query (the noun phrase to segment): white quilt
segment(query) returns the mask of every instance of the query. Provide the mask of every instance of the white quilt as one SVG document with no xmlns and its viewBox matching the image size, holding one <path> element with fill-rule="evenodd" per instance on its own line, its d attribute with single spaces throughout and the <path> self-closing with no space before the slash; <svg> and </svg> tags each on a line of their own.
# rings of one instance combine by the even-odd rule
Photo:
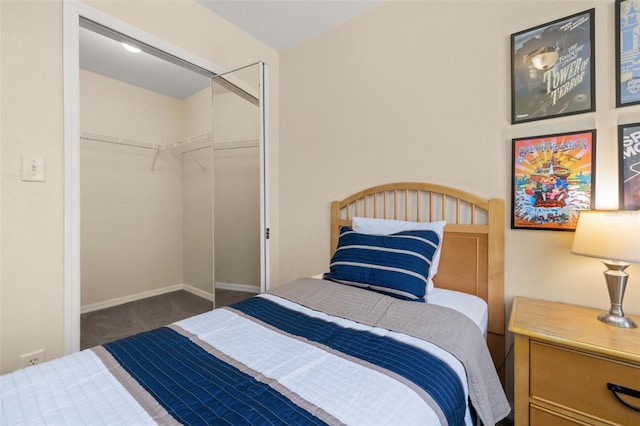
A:
<svg viewBox="0 0 640 426">
<path fill-rule="evenodd" d="M 331 424 L 374 425 L 438 425 L 447 422 L 427 393 L 408 380 L 384 369 L 301 337 L 284 332 L 234 309 L 222 308 L 175 323 L 171 328 L 188 337 L 213 355 L 252 375 L 324 422 Z M 42 424 L 53 425 L 120 425 L 175 424 L 179 423 L 101 348 L 87 350 L 0 377 L 0 424 L 9 426 Z M 259 297 L 292 311 L 352 330 L 359 330 L 393 339 L 429 352 L 450 366 L 458 377 L 464 390 L 464 401 L 470 401 L 464 366 L 454 356 L 437 346 L 424 340 L 384 328 L 367 325 L 314 310 L 275 295 L 264 294 Z M 473 425 L 472 413 L 468 405 L 465 409 L 464 424 Z M 267 410 L 271 408 L 255 406 L 255 410 Z"/>
</svg>

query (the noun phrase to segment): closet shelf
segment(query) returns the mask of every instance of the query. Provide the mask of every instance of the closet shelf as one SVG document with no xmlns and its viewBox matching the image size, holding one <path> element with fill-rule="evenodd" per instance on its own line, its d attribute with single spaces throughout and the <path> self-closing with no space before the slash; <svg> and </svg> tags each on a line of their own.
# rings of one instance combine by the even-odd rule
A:
<svg viewBox="0 0 640 426">
<path fill-rule="evenodd" d="M 180 140 L 175 143 L 163 145 L 159 144 L 153 144 L 136 140 L 92 133 L 82 132 L 80 138 L 87 141 L 93 141 L 140 148 L 145 149 L 151 149 L 156 151 L 151 168 L 153 172 L 157 160 L 161 152 L 166 151 L 174 153 L 187 154 L 206 172 L 205 168 L 191 153 L 197 150 L 209 148 L 213 148 L 214 151 L 221 150 L 252 148 L 259 146 L 259 140 L 257 139 L 222 142 L 213 143 L 212 133 L 207 133 Z"/>
<path fill-rule="evenodd" d="M 163 148 L 173 152 L 186 153 L 194 151 L 205 148 L 211 147 L 212 143 L 212 137 L 211 133 L 207 133 L 193 137 L 184 139 L 172 144 L 167 145 Z"/>
<path fill-rule="evenodd" d="M 259 146 L 259 139 L 249 139 L 247 140 L 239 140 L 224 142 L 217 142 L 213 144 L 213 151 L 220 150 L 240 149 L 249 148 L 254 148 Z"/>
<path fill-rule="evenodd" d="M 82 132 L 81 139 L 100 142 L 116 144 L 163 151 L 167 150 L 173 152 L 185 153 L 213 146 L 213 150 L 236 149 L 259 147 L 259 139 L 237 140 L 213 143 L 211 133 L 207 133 L 193 137 L 180 140 L 175 143 L 163 145 L 159 144 L 153 144 L 136 140 L 98 134 Z"/>
<path fill-rule="evenodd" d="M 126 146 L 132 146 L 147 149 L 162 150 L 164 147 L 158 144 L 152 144 L 131 139 L 110 136 L 83 132 L 81 134 L 81 138 L 88 141 L 92 141 L 108 143 Z"/>
</svg>

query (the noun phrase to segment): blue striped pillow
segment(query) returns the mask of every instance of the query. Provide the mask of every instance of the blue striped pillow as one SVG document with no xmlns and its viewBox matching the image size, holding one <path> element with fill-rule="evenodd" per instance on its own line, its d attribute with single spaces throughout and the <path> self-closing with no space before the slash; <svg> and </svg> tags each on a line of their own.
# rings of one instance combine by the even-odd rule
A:
<svg viewBox="0 0 640 426">
<path fill-rule="evenodd" d="M 357 233 L 349 227 L 342 227 L 340 233 L 337 249 L 331 260 L 329 272 L 324 274 L 324 279 L 368 289 L 402 299 L 424 302 L 431 264 L 440 243 L 440 238 L 436 232 L 428 230 L 405 231 L 390 235 L 374 235 Z"/>
</svg>

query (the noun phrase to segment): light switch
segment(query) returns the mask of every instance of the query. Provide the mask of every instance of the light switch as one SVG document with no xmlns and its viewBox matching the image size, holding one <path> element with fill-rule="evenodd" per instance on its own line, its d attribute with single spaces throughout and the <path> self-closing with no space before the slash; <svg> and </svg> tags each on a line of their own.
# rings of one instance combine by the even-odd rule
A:
<svg viewBox="0 0 640 426">
<path fill-rule="evenodd" d="M 23 154 L 22 159 L 22 181 L 44 182 L 46 174 L 46 158 L 44 157 L 29 156 Z"/>
</svg>

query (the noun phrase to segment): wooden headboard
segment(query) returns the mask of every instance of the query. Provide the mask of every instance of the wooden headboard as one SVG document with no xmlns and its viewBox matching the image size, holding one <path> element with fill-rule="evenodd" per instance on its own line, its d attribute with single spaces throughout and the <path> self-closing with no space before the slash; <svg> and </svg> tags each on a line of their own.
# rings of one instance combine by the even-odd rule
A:
<svg viewBox="0 0 640 426">
<path fill-rule="evenodd" d="M 382 218 L 421 222 L 427 221 L 446 220 L 441 257 L 434 283 L 437 287 L 459 291 L 479 296 L 488 303 L 488 331 L 487 342 L 496 367 L 500 366 L 504 360 L 505 340 L 504 267 L 504 199 L 487 200 L 470 193 L 446 186 L 426 183 L 403 182 L 382 185 L 363 190 L 340 201 L 334 201 L 331 205 L 331 256 L 337 247 L 339 231 L 342 226 L 351 226 L 351 218 L 356 217 Z"/>
</svg>

